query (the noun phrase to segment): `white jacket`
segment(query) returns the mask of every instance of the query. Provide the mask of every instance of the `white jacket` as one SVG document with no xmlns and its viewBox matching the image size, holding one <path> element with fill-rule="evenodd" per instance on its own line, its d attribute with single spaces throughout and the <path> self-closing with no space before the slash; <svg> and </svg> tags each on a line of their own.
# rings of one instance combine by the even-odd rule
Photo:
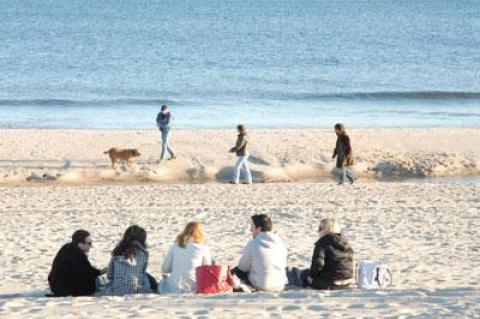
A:
<svg viewBox="0 0 480 319">
<path fill-rule="evenodd" d="M 170 249 L 162 265 L 162 272 L 170 275 L 159 282 L 158 291 L 160 294 L 179 293 L 188 293 L 196 291 L 196 281 L 195 270 L 198 266 L 211 264 L 211 256 L 209 247 L 202 244 L 188 243 L 185 248 L 181 248 L 176 242 Z"/>
<path fill-rule="evenodd" d="M 272 232 L 261 232 L 247 244 L 239 263 L 238 267 L 241 271 L 249 273 L 248 277 L 253 286 L 259 290 L 270 291 L 281 291 L 287 283 L 286 271 L 287 263 L 287 249 L 280 237 Z"/>
</svg>

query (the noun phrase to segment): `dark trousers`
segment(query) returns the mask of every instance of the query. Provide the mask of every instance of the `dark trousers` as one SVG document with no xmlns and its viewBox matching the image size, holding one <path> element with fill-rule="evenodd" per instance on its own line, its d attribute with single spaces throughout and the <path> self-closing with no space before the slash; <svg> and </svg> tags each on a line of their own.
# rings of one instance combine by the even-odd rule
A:
<svg viewBox="0 0 480 319">
<path fill-rule="evenodd" d="M 146 276 L 148 279 L 150 286 L 151 289 L 156 292 L 158 287 L 158 283 L 154 277 L 148 273 L 146 273 Z"/>
<path fill-rule="evenodd" d="M 348 285 L 336 285 L 320 277 L 314 278 L 313 283 L 310 285 L 307 280 L 307 279 L 310 275 L 310 269 L 306 269 L 301 271 L 300 276 L 301 279 L 303 284 L 303 287 L 309 287 L 309 286 L 314 289 L 323 290 L 342 290 L 346 289 L 350 286 Z"/>
<path fill-rule="evenodd" d="M 237 277 L 242 283 L 248 286 L 251 290 L 255 291 L 256 289 L 249 280 L 248 277 L 249 272 L 244 272 L 239 269 L 238 267 L 233 267 L 235 268 L 231 269 L 231 273 Z"/>
</svg>

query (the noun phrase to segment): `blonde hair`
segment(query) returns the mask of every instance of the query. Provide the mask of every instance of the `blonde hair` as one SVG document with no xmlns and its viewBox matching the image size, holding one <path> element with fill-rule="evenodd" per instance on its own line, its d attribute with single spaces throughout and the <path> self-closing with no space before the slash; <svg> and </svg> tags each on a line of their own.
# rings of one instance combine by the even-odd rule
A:
<svg viewBox="0 0 480 319">
<path fill-rule="evenodd" d="M 193 221 L 195 222 L 190 222 L 186 225 L 184 230 L 177 236 L 176 242 L 181 248 L 185 248 L 187 244 L 191 242 L 193 243 L 197 243 L 201 244 L 205 242 L 201 223 L 197 222 Z"/>
<path fill-rule="evenodd" d="M 320 223 L 319 229 L 321 229 L 326 233 L 324 234 L 336 233 L 340 233 L 340 227 L 336 221 L 332 218 L 325 218 L 321 220 Z"/>
</svg>

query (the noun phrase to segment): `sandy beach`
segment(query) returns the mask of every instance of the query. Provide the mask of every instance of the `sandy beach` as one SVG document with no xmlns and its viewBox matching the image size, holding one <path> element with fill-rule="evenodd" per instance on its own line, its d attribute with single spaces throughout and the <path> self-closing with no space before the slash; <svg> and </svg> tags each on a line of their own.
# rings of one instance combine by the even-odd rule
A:
<svg viewBox="0 0 480 319">
<path fill-rule="evenodd" d="M 171 134 L 171 143 L 178 156 L 177 160 L 156 164 L 160 151 L 160 138 L 158 130 L 85 130 L 35 129 L 0 129 L 0 184 L 29 184 L 43 182 L 66 184 L 121 182 L 226 182 L 230 178 L 234 157 L 226 151 L 235 143 L 236 133 L 234 129 L 173 130 Z M 368 180 L 425 177 L 478 176 L 480 172 L 480 148 L 476 146 L 480 138 L 480 128 L 432 128 L 428 129 L 354 129 L 349 131 L 352 140 L 356 163 L 355 168 L 359 176 Z M 330 181 L 334 165 L 331 156 L 336 138 L 332 130 L 320 129 L 250 129 L 250 164 L 255 182 Z M 112 171 L 107 155 L 102 153 L 112 147 L 138 148 L 142 155 L 131 170 L 120 165 Z"/>
<path fill-rule="evenodd" d="M 235 132 L 228 130 L 179 130 L 172 133 L 172 145 L 179 155 L 177 160 L 155 164 L 159 152 L 158 132 L 151 130 L 5 130 L 0 130 L 1 189 L 0 208 L 2 219 L 0 226 L 0 318 L 88 318 L 99 316 L 106 318 L 160 317 L 179 318 L 283 318 L 442 317 L 478 317 L 480 300 L 480 246 L 478 242 L 480 231 L 480 186 L 476 184 L 447 182 L 380 182 L 381 178 L 478 176 L 480 149 L 475 146 L 480 136 L 480 129 L 384 129 L 350 130 L 357 161 L 356 169 L 361 178 L 355 185 L 338 186 L 332 179 L 333 162 L 329 159 L 335 138 L 330 130 L 252 130 L 251 165 L 256 185 L 226 185 L 234 158 L 226 152 L 235 139 Z M 325 292 L 310 290 L 293 290 L 285 292 L 204 296 L 200 295 L 169 296 L 149 295 L 114 297 L 45 298 L 47 276 L 55 253 L 76 228 L 86 228 L 92 232 L 94 243 L 89 259 L 98 267 L 105 267 L 114 246 L 127 226 L 137 223 L 147 229 L 151 258 L 149 272 L 160 278 L 160 265 L 176 235 L 188 221 L 197 220 L 204 223 L 207 239 L 218 264 L 235 265 L 249 237 L 248 218 L 254 213 L 271 213 L 275 229 L 289 246 L 289 266 L 309 266 L 318 220 L 329 215 L 340 221 L 344 232 L 351 241 L 357 260 L 370 259 L 387 261 L 393 273 L 394 285 L 386 290 L 362 290 L 354 287 L 349 291 Z M 133 169 L 122 167 L 112 170 L 103 151 L 113 146 L 138 147 L 142 155 Z"/>
<path fill-rule="evenodd" d="M 85 318 L 100 315 L 105 318 L 150 317 L 203 318 L 249 318 L 253 316 L 287 318 L 326 317 L 345 318 L 378 317 L 476 317 L 480 310 L 480 259 L 478 237 L 479 233 L 480 189 L 479 185 L 387 183 L 360 183 L 342 188 L 332 183 L 282 183 L 235 187 L 221 184 L 119 185 L 25 187 L 2 187 L 1 192 L 2 222 L 0 226 L 1 253 L 0 318 L 39 318 L 52 317 Z M 136 222 L 147 229 L 151 256 L 150 272 L 159 277 L 161 263 L 175 236 L 189 220 L 198 220 L 204 223 L 208 242 L 218 263 L 235 265 L 249 237 L 248 218 L 253 213 L 270 213 L 275 222 L 275 229 L 288 244 L 290 266 L 308 266 L 316 236 L 316 227 L 320 217 L 333 216 L 341 222 L 344 232 L 351 240 L 357 259 L 377 259 L 387 261 L 393 273 L 394 285 L 387 290 L 353 290 L 338 292 L 322 292 L 310 290 L 296 290 L 279 293 L 266 293 L 202 296 L 198 295 L 172 296 L 149 295 L 120 297 L 47 298 L 41 296 L 47 287 L 46 279 L 53 256 L 74 230 L 82 226 L 92 231 L 94 243 L 90 258 L 94 265 L 102 268 L 108 261 L 110 252 L 126 227 Z"/>
</svg>

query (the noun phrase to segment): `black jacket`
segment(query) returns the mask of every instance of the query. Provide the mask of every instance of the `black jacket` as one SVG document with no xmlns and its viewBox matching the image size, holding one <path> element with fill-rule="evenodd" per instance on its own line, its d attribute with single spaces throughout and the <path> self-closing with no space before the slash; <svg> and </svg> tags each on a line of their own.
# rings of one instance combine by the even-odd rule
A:
<svg viewBox="0 0 480 319">
<path fill-rule="evenodd" d="M 325 282 L 332 283 L 337 280 L 343 280 L 353 278 L 353 250 L 350 246 L 346 238 L 341 234 L 329 234 L 321 238 L 316 242 L 311 263 L 310 274 L 314 281 L 312 286 L 315 287 L 315 281 L 324 283 Z"/>
<path fill-rule="evenodd" d="M 96 277 L 100 275 L 100 271 L 92 267 L 85 253 L 79 248 L 71 243 L 66 243 L 59 251 L 54 259 L 51 271 L 48 277 L 49 286 L 52 292 L 55 296 L 81 296 L 92 295 L 95 291 L 96 285 L 95 281 Z"/>
</svg>

